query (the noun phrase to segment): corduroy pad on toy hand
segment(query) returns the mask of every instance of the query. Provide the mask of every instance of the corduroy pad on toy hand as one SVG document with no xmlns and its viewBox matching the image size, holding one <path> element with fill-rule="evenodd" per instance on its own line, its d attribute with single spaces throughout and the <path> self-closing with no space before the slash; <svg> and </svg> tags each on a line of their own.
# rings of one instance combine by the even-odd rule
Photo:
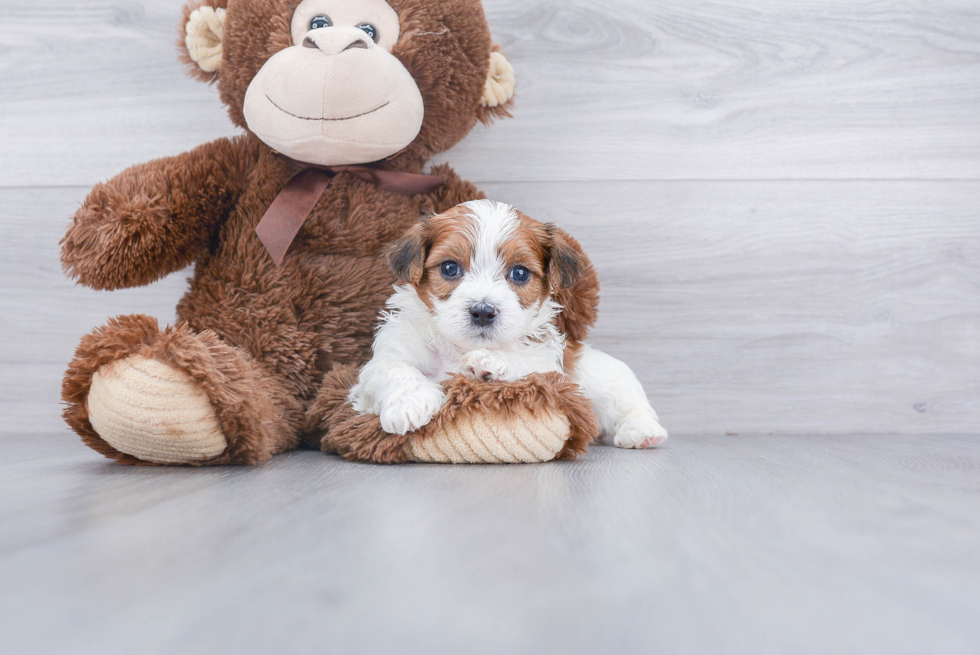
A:
<svg viewBox="0 0 980 655">
<path fill-rule="evenodd" d="M 450 463 L 526 463 L 575 458 L 583 453 L 598 430 L 589 401 L 581 395 L 577 386 L 556 373 L 533 374 L 514 383 L 483 382 L 457 375 L 443 383 L 447 396 L 445 405 L 429 424 L 411 434 L 395 435 L 384 432 L 376 415 L 358 415 L 346 400 L 346 392 L 358 381 L 355 367 L 342 366 L 329 373 L 316 404 L 333 404 L 319 428 L 310 431 L 320 439 L 322 450 L 338 453 L 347 459 L 380 463 L 427 462 Z"/>
</svg>

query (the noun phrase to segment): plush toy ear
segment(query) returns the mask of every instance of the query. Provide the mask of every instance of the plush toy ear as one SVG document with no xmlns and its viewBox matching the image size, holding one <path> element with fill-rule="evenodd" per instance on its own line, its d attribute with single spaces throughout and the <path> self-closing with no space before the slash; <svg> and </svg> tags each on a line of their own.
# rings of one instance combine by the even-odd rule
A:
<svg viewBox="0 0 980 655">
<path fill-rule="evenodd" d="M 385 255 L 388 263 L 398 282 L 416 284 L 421 281 L 426 255 L 426 222 L 422 221 L 414 226 L 401 238 L 386 248 Z"/>
<path fill-rule="evenodd" d="M 184 9 L 182 36 L 179 42 L 182 52 L 181 59 L 190 66 L 191 73 L 197 78 L 210 83 L 217 79 L 218 71 L 222 61 L 222 40 L 226 18 L 226 10 L 227 0 L 207 0 L 203 3 L 198 0 L 187 4 Z"/>
<path fill-rule="evenodd" d="M 494 45 L 491 53 L 487 79 L 485 83 L 484 91 L 478 111 L 478 119 L 485 124 L 489 124 L 495 118 L 511 117 L 509 110 L 512 106 L 515 93 L 516 79 L 513 67 L 500 50 L 500 46 Z"/>
</svg>

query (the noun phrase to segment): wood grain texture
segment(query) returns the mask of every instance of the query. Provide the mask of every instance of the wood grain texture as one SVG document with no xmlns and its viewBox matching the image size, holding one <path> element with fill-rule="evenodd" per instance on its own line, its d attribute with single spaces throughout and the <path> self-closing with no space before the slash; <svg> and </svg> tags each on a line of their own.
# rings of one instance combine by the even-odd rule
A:
<svg viewBox="0 0 980 655">
<path fill-rule="evenodd" d="M 935 653 L 971 655 L 980 649 L 980 568 L 975 552 L 980 533 L 980 445 L 974 437 L 708 437 L 671 440 L 665 449 L 637 453 L 597 447 L 581 462 L 501 467 L 379 466 L 351 464 L 313 451 L 288 454 L 255 469 L 137 469 L 109 464 L 62 433 L 17 438 L 6 443 L 0 477 L 0 619 L 6 652 L 22 653 L 355 653 Z"/>
<path fill-rule="evenodd" d="M 514 203 L 537 219 L 556 222 L 578 237 L 598 268 L 603 287 L 600 320 L 591 340 L 635 368 L 668 429 L 676 434 L 726 433 L 974 433 L 980 422 L 980 182 L 914 182 L 632 182 L 495 184 L 486 187 L 491 196 Z M 143 312 L 169 322 L 185 284 L 186 271 L 147 288 L 105 293 L 74 286 L 60 272 L 56 245 L 66 221 L 85 189 L 0 190 L 0 307 L 0 412 L 7 418 L 0 432 L 47 432 L 61 429 L 57 401 L 61 374 L 80 337 L 115 314 Z"/>
<path fill-rule="evenodd" d="M 517 118 L 475 131 L 460 147 L 440 158 L 455 163 L 464 176 L 478 181 L 677 179 L 928 178 L 978 179 L 980 166 L 980 5 L 973 1 L 807 0 L 787 4 L 773 0 L 746 0 L 703 3 L 633 0 L 484 0 L 494 34 L 514 62 L 519 79 Z M 103 0 L 83 3 L 49 0 L 41 5 L 5 3 L 0 29 L 0 185 L 90 185 L 134 163 L 176 153 L 233 131 L 214 90 L 185 78 L 176 59 L 175 38 L 181 0 Z"/>
<path fill-rule="evenodd" d="M 182 0 L 0 2 L 0 520 L 0 625 L 5 653 L 417 652 L 519 653 L 978 653 L 980 496 L 980 4 L 972 0 L 839 0 L 686 2 L 682 0 L 484 0 L 495 36 L 518 69 L 516 118 L 479 130 L 442 158 L 492 194 L 579 236 L 604 281 L 601 317 L 592 341 L 634 366 L 673 436 L 665 448 L 643 453 L 596 448 L 581 462 L 515 467 L 367 466 L 311 452 L 287 453 L 258 468 L 141 469 L 112 465 L 85 448 L 58 419 L 60 378 L 79 337 L 114 314 L 142 312 L 170 322 L 187 270 L 146 288 L 104 294 L 75 286 L 60 273 L 57 244 L 71 215 L 92 184 L 141 161 L 182 151 L 233 131 L 214 91 L 183 76 L 173 43 Z"/>
</svg>

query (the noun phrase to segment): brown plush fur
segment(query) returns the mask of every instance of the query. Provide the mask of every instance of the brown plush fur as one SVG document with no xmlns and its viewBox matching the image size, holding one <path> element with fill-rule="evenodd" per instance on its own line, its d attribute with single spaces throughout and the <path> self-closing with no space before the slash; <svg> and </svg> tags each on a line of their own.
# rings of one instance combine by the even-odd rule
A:
<svg viewBox="0 0 980 655">
<path fill-rule="evenodd" d="M 334 386 L 348 381 L 325 374 L 367 361 L 378 314 L 391 290 L 392 276 L 380 253 L 422 215 L 435 214 L 484 195 L 445 165 L 434 169 L 447 183 L 431 194 L 399 197 L 346 173 L 336 175 L 278 268 L 253 232 L 256 224 L 291 175 L 290 165 L 249 132 L 239 137 L 214 141 L 183 154 L 135 166 L 93 189 L 76 214 L 62 243 L 62 262 L 66 273 L 88 287 L 108 290 L 148 284 L 193 262 L 196 266 L 189 290 L 177 307 L 178 326 L 161 331 L 153 320 L 139 315 L 118 317 L 83 339 L 64 380 L 65 419 L 90 447 L 121 462 L 136 463 L 101 440 L 88 422 L 86 400 L 91 377 L 99 367 L 138 352 L 184 370 L 201 385 L 214 406 L 230 448 L 209 463 L 254 463 L 298 445 L 300 432 L 310 420 L 322 427 L 347 391 Z M 473 0 L 390 0 L 402 18 L 403 34 L 394 51 L 416 79 L 426 104 L 422 132 L 407 150 L 384 165 L 418 173 L 432 154 L 446 150 L 462 139 L 482 116 L 479 106 L 492 45 L 480 2 Z M 223 63 L 215 79 L 233 121 L 243 128 L 242 104 L 249 81 L 272 54 L 289 44 L 289 17 L 294 3 L 274 0 L 228 1 Z M 571 338 L 581 340 L 594 320 L 597 284 L 592 270 L 558 299 L 568 308 L 561 322 Z M 353 457 L 388 461 L 392 449 L 372 436 L 361 444 L 352 434 L 341 451 Z M 225 6 L 224 0 L 208 0 L 215 6 Z"/>
</svg>

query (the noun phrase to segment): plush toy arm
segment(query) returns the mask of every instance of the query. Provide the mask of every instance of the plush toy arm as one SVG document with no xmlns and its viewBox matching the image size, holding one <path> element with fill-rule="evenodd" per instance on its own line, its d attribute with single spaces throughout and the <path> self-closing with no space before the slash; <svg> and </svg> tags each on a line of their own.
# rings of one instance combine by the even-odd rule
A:
<svg viewBox="0 0 980 655">
<path fill-rule="evenodd" d="M 61 262 L 66 273 L 86 286 L 103 290 L 146 285 L 195 261 L 205 250 L 216 229 L 234 206 L 244 186 L 246 173 L 257 156 L 245 137 L 217 140 L 180 155 L 157 160 L 131 167 L 109 181 L 96 185 L 75 215 L 62 242 Z"/>
</svg>

